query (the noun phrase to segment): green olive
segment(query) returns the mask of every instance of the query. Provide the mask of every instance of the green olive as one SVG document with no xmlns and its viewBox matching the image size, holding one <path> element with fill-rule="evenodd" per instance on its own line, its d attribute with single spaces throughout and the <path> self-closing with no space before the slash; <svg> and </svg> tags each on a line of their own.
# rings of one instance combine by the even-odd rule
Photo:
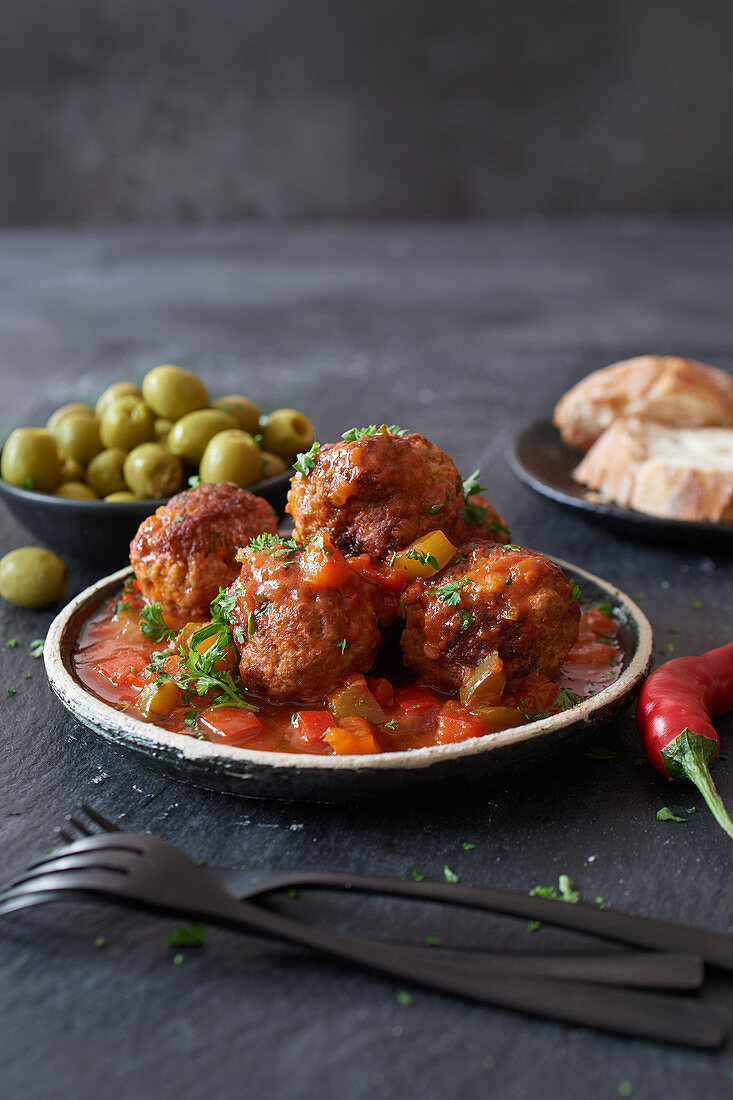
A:
<svg viewBox="0 0 733 1100">
<path fill-rule="evenodd" d="M 124 491 L 126 487 L 123 472 L 123 467 L 127 452 L 119 448 L 110 448 L 100 452 L 91 461 L 86 471 L 86 481 L 99 496 L 106 497 L 115 492 Z"/>
<path fill-rule="evenodd" d="M 52 433 L 56 441 L 57 450 L 60 458 L 68 457 L 77 461 L 81 466 L 86 467 L 93 457 L 102 449 L 99 434 L 99 429 L 96 419 L 85 414 L 75 413 L 69 413 L 57 423 Z"/>
<path fill-rule="evenodd" d="M 4 446 L 0 463 L 0 476 L 11 485 L 32 489 L 42 492 L 52 492 L 59 483 L 59 461 L 54 438 L 47 430 L 33 427 L 23 427 L 13 430 Z"/>
<path fill-rule="evenodd" d="M 207 445 L 201 460 L 199 472 L 202 482 L 230 482 L 241 487 L 255 483 L 261 479 L 261 452 L 250 434 L 238 429 L 229 429 L 214 436 Z"/>
<path fill-rule="evenodd" d="M 171 453 L 164 444 L 149 442 L 136 447 L 125 458 L 123 470 L 125 481 L 138 498 L 152 498 L 167 497 L 181 486 L 183 479 L 183 466 L 179 458 Z"/>
<path fill-rule="evenodd" d="M 169 433 L 173 426 L 173 421 L 166 418 L 158 417 L 155 421 L 154 429 L 155 435 L 155 440 L 166 444 Z"/>
<path fill-rule="evenodd" d="M 56 496 L 71 499 L 99 499 L 99 496 L 92 487 L 81 481 L 69 481 L 59 485 L 54 494 Z"/>
<path fill-rule="evenodd" d="M 67 456 L 60 460 L 59 475 L 59 479 L 60 483 L 75 481 L 82 481 L 84 478 L 84 469 L 79 462 Z"/>
<path fill-rule="evenodd" d="M 87 404 L 75 402 L 64 405 L 54 411 L 49 418 L 46 425 L 46 429 L 53 434 L 55 434 L 54 430 L 60 421 L 66 416 L 70 414 L 81 414 L 94 418 L 95 412 L 93 408 Z"/>
<path fill-rule="evenodd" d="M 188 414 L 177 421 L 171 430 L 168 439 L 168 448 L 190 465 L 198 466 L 208 443 L 215 435 L 225 430 L 238 428 L 235 418 L 219 409 L 203 409 Z"/>
<path fill-rule="evenodd" d="M 312 422 L 303 414 L 293 409 L 278 409 L 261 420 L 262 443 L 263 449 L 276 454 L 289 461 L 293 460 L 298 454 L 309 450 L 315 438 Z"/>
<path fill-rule="evenodd" d="M 97 402 L 94 410 L 98 419 L 101 420 L 104 413 L 109 405 L 115 402 L 119 397 L 126 396 L 134 396 L 142 400 L 142 392 L 138 385 L 130 382 L 118 382 L 111 385 L 102 393 Z"/>
<path fill-rule="evenodd" d="M 263 480 L 277 475 L 284 472 L 288 469 L 286 462 L 279 456 L 263 450 L 261 454 L 262 468 L 261 477 Z"/>
<path fill-rule="evenodd" d="M 104 448 L 118 448 L 128 451 L 142 444 L 153 440 L 155 418 L 151 409 L 137 396 L 130 394 L 120 397 L 109 405 L 103 413 L 100 424 L 100 436 Z"/>
<path fill-rule="evenodd" d="M 246 397 L 237 395 L 229 395 L 215 400 L 212 407 L 222 410 L 233 417 L 236 422 L 236 426 L 253 435 L 259 432 L 259 422 L 261 413 L 259 407 Z"/>
<path fill-rule="evenodd" d="M 142 385 L 143 398 L 157 416 L 176 421 L 190 412 L 205 408 L 209 405 L 208 391 L 202 381 L 188 370 L 172 365 L 162 365 L 154 368 L 145 375 Z"/>
<path fill-rule="evenodd" d="M 0 595 L 6 600 L 19 606 L 30 608 L 42 607 L 62 599 L 68 591 L 69 576 L 67 566 L 58 556 L 47 550 L 39 547 L 30 546 L 16 549 L 5 555 L 0 561 Z"/>
<path fill-rule="evenodd" d="M 117 502 L 129 502 L 138 501 L 138 499 L 134 493 L 128 490 L 124 490 L 108 494 L 104 499 L 105 501 L 114 503 Z"/>
</svg>

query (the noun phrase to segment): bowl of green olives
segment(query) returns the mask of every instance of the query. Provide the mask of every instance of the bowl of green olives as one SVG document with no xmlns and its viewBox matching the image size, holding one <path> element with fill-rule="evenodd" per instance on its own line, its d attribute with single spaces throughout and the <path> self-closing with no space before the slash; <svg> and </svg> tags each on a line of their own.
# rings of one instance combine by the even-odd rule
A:
<svg viewBox="0 0 733 1100">
<path fill-rule="evenodd" d="M 66 555 L 104 567 L 125 563 L 130 542 L 141 522 L 172 495 L 198 482 L 231 482 L 266 498 L 279 514 L 283 512 L 293 460 L 311 447 L 314 437 L 312 422 L 301 412 L 283 407 L 263 416 L 258 406 L 244 395 L 229 395 L 211 400 L 204 382 L 191 372 L 174 365 L 160 365 L 147 372 L 139 386 L 131 382 L 117 382 L 108 387 L 93 406 L 79 402 L 63 405 L 52 413 L 44 427 L 19 427 L 5 441 L 0 460 L 0 496 L 17 520 L 41 542 Z"/>
</svg>

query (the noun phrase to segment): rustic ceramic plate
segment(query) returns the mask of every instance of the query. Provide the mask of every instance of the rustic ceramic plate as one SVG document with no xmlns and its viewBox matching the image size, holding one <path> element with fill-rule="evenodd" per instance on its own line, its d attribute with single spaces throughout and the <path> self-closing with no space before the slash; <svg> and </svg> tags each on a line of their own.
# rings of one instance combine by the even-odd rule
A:
<svg viewBox="0 0 733 1100">
<path fill-rule="evenodd" d="M 565 561 L 554 559 L 580 585 L 584 607 L 606 602 L 614 607 L 626 653 L 622 673 L 616 681 L 590 699 L 563 713 L 516 728 L 456 743 L 393 753 L 353 756 L 326 756 L 268 752 L 215 744 L 165 730 L 114 709 L 97 698 L 82 685 L 74 672 L 74 657 L 80 633 L 87 619 L 118 591 L 131 570 L 125 569 L 101 580 L 72 600 L 53 622 L 47 636 L 44 655 L 49 682 L 64 706 L 81 722 L 109 742 L 181 780 L 224 793 L 291 800 L 355 801 L 415 792 L 454 781 L 472 785 L 494 781 L 582 745 L 594 730 L 611 720 L 631 701 L 652 663 L 653 639 L 650 624 L 637 605 L 612 585 Z"/>
<path fill-rule="evenodd" d="M 580 453 L 563 442 L 557 429 L 548 420 L 539 420 L 528 425 L 518 434 L 508 458 L 510 465 L 517 476 L 538 493 L 561 504 L 578 510 L 590 517 L 634 537 L 657 541 L 690 543 L 696 546 L 722 545 L 733 546 L 733 524 L 664 519 L 596 500 L 590 490 L 573 480 L 572 472 L 581 459 Z"/>
</svg>

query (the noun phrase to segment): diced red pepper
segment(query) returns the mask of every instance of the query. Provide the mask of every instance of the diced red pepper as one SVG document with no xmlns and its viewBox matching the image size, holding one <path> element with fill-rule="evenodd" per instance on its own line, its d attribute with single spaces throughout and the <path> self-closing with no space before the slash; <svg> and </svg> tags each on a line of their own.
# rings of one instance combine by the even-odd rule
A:
<svg viewBox="0 0 733 1100">
<path fill-rule="evenodd" d="M 379 704 L 384 708 L 392 705 L 394 701 L 394 689 L 390 682 L 385 678 L 366 677 L 367 683 L 369 688 Z"/>
<path fill-rule="evenodd" d="M 461 741 L 467 738 L 484 735 L 487 729 L 486 725 L 481 718 L 467 710 L 463 705 L 454 700 L 448 700 L 442 707 L 437 719 L 435 742 L 441 744 Z"/>
<path fill-rule="evenodd" d="M 399 594 L 406 586 L 409 580 L 403 572 L 389 568 L 385 563 L 374 560 L 366 554 L 348 558 L 348 565 L 365 579 L 387 591 Z"/>
<path fill-rule="evenodd" d="M 324 741 L 330 745 L 336 754 L 367 754 L 379 752 L 379 748 L 375 739 L 372 725 L 365 719 L 350 716 L 338 719 L 338 725 L 331 727 L 324 736 Z"/>
<path fill-rule="evenodd" d="M 420 685 L 413 685 L 396 689 L 394 695 L 394 704 L 389 710 L 389 718 L 397 721 L 400 732 L 410 732 L 430 724 L 440 704 L 439 700 L 431 690 Z"/>
<path fill-rule="evenodd" d="M 618 624 L 616 620 L 606 615 L 599 608 L 591 608 L 585 614 L 585 619 L 593 634 L 599 637 L 614 637 L 618 629 Z"/>
<path fill-rule="evenodd" d="M 515 707 L 523 711 L 536 714 L 554 710 L 559 690 L 558 684 L 539 671 L 534 671 L 519 680 L 513 692 L 505 695 L 503 702 L 508 706 Z"/>
<path fill-rule="evenodd" d="M 324 735 L 334 724 L 334 717 L 330 712 L 323 710 L 305 710 L 295 713 L 292 724 L 301 737 L 303 741 L 310 743 L 323 740 Z"/>
<path fill-rule="evenodd" d="M 119 687 L 131 688 L 138 691 L 151 681 L 154 675 L 146 666 L 145 659 L 139 652 L 131 650 L 122 652 L 114 656 L 106 658 L 95 666 L 97 671 L 109 681 Z"/>
<path fill-rule="evenodd" d="M 206 730 L 211 741 L 237 745 L 247 741 L 262 730 L 262 723 L 255 713 L 240 707 L 225 707 L 213 708 L 202 711 L 199 718 L 200 726 Z"/>
</svg>

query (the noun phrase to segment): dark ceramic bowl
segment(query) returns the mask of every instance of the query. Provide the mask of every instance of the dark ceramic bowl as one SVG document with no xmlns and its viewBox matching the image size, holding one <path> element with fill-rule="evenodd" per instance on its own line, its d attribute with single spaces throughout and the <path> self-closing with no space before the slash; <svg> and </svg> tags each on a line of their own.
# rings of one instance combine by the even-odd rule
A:
<svg viewBox="0 0 733 1100">
<path fill-rule="evenodd" d="M 579 584 L 584 607 L 606 602 L 614 608 L 625 653 L 622 672 L 617 680 L 591 698 L 560 714 L 511 729 L 451 744 L 374 755 L 332 756 L 285 753 L 246 749 L 211 743 L 168 731 L 114 709 L 90 693 L 75 675 L 74 656 L 83 626 L 100 605 L 118 592 L 130 570 L 122 570 L 82 592 L 56 617 L 48 632 L 44 653 L 47 674 L 52 687 L 64 706 L 80 721 L 104 739 L 137 757 L 142 768 L 149 764 L 185 781 L 223 793 L 294 800 L 354 801 L 430 791 L 450 783 L 465 786 L 484 785 L 582 746 L 595 731 L 613 718 L 631 702 L 652 664 L 653 640 L 650 624 L 637 605 L 613 586 L 574 565 L 553 558 Z"/>
<path fill-rule="evenodd" d="M 36 539 L 64 557 L 70 557 L 105 570 L 119 568 L 128 561 L 130 542 L 142 521 L 165 502 L 164 498 L 128 502 L 108 502 L 101 500 L 74 500 L 14 487 L 0 479 L 0 497 L 20 524 Z M 251 491 L 268 500 L 282 518 L 291 474 L 286 472 L 249 487 Z"/>
</svg>

